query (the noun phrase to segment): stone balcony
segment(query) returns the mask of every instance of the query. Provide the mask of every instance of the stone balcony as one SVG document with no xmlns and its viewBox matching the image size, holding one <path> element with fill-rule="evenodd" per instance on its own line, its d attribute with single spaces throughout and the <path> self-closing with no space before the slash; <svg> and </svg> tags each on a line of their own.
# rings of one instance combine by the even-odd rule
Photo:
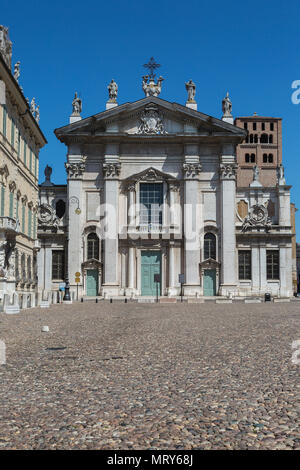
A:
<svg viewBox="0 0 300 470">
<path fill-rule="evenodd" d="M 13 218 L 5 216 L 1 216 L 0 219 L 0 231 L 3 232 L 13 235 L 15 235 L 19 233 L 19 221 Z"/>
<path fill-rule="evenodd" d="M 122 239 L 131 238 L 135 239 L 140 238 L 162 238 L 166 239 L 177 238 L 181 238 L 181 234 L 179 226 L 170 225 L 154 224 L 143 224 L 139 225 L 126 225 L 122 226 L 118 237 Z"/>
</svg>

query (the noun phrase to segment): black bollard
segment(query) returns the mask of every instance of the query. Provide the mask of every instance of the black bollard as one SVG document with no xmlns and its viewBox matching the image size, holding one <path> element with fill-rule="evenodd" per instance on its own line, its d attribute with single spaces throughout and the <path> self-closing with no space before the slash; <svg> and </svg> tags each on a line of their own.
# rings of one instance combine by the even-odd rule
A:
<svg viewBox="0 0 300 470">
<path fill-rule="evenodd" d="M 110 298 L 110 303 L 112 303 L 112 298 Z"/>
<path fill-rule="evenodd" d="M 83 303 L 83 298 L 81 298 L 81 303 Z"/>
<path fill-rule="evenodd" d="M 95 303 L 98 303 L 98 298 L 96 298 L 95 301 Z"/>
<path fill-rule="evenodd" d="M 265 294 L 264 298 L 265 302 L 271 301 L 271 294 L 269 293 L 265 293 Z"/>
</svg>

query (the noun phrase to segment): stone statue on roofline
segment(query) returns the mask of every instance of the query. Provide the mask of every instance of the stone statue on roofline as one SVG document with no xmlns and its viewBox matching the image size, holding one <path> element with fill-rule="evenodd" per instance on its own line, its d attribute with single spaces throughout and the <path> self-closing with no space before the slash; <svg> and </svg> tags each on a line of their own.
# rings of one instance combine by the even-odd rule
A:
<svg viewBox="0 0 300 470">
<path fill-rule="evenodd" d="M 229 97 L 229 92 L 227 92 L 226 96 L 222 101 L 222 105 L 223 117 L 232 117 L 232 103 Z"/>
<path fill-rule="evenodd" d="M 40 114 L 39 105 L 36 107 L 35 118 L 37 122 L 38 124 L 40 119 Z"/>
<path fill-rule="evenodd" d="M 194 82 L 191 80 L 189 80 L 189 81 L 185 83 L 185 85 L 188 95 L 188 99 L 187 101 L 191 103 L 195 103 L 196 86 Z"/>
<path fill-rule="evenodd" d="M 114 103 L 116 103 L 117 102 L 118 86 L 116 82 L 112 79 L 107 88 L 108 88 L 109 98 L 109 102 Z"/>
<path fill-rule="evenodd" d="M 35 97 L 33 97 L 31 102 L 30 105 L 30 110 L 33 116 L 35 114 L 36 110 L 36 108 Z"/>
<path fill-rule="evenodd" d="M 14 66 L 14 78 L 18 83 L 18 80 L 20 76 L 20 61 L 18 61 Z"/>
<path fill-rule="evenodd" d="M 74 98 L 72 102 L 72 115 L 79 116 L 82 110 L 82 101 L 78 96 L 77 92 L 75 92 L 75 94 Z"/>
<path fill-rule="evenodd" d="M 281 163 L 278 167 L 277 165 L 277 176 L 278 184 L 281 185 L 285 185 L 286 183 L 285 177 L 284 174 L 284 168 L 282 164 Z"/>
</svg>

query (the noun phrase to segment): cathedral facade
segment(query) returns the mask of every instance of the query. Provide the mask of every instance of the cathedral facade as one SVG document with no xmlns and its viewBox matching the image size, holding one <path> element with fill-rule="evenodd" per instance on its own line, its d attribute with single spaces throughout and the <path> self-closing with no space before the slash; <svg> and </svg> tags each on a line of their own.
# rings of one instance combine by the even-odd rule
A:
<svg viewBox="0 0 300 470">
<path fill-rule="evenodd" d="M 228 93 L 222 103 L 223 117 L 219 119 L 198 111 L 195 99 L 195 84 L 190 80 L 186 85 L 188 96 L 186 104 L 172 103 L 158 97 L 163 83 L 161 77 L 156 81 L 153 74 L 143 78 L 144 98 L 134 102 L 117 105 L 118 88 L 113 79 L 109 86 L 109 99 L 103 112 L 81 119 L 81 100 L 75 95 L 70 123 L 55 130 L 56 137 L 67 146 L 67 184 L 58 186 L 51 182 L 51 168 L 46 168 L 46 180 L 40 187 L 39 230 L 40 249 L 38 255 L 39 289 L 46 292 L 57 290 L 64 281 L 69 282 L 73 295 L 113 297 L 124 296 L 131 298 L 161 296 L 176 297 L 182 293 L 187 297 L 208 297 L 212 296 L 239 297 L 262 296 L 267 292 L 276 297 L 289 297 L 293 295 L 292 276 L 292 239 L 290 189 L 286 184 L 281 158 L 281 133 L 280 120 L 258 117 L 233 119 L 231 102 Z M 257 142 L 249 142 L 249 122 L 260 128 L 264 127 L 273 138 L 267 142 L 258 135 Z"/>
</svg>

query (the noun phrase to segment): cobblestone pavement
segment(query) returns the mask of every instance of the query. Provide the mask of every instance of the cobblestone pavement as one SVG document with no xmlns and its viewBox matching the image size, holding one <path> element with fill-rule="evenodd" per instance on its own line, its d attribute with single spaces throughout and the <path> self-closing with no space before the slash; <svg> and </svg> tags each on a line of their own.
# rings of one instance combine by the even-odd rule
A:
<svg viewBox="0 0 300 470">
<path fill-rule="evenodd" d="M 17 449 L 287 449 L 300 449 L 299 414 L 299 375 L 300 365 L 292 364 L 292 341 L 300 339 L 300 303 L 280 304 L 192 304 L 160 305 L 128 303 L 111 304 L 86 302 L 72 305 L 56 305 L 48 309 L 33 309 L 24 311 L 18 315 L 0 315 L 0 338 L 7 343 L 7 364 L 0 367 L 0 448 Z M 49 333 L 41 332 L 42 325 L 49 325 Z"/>
</svg>

